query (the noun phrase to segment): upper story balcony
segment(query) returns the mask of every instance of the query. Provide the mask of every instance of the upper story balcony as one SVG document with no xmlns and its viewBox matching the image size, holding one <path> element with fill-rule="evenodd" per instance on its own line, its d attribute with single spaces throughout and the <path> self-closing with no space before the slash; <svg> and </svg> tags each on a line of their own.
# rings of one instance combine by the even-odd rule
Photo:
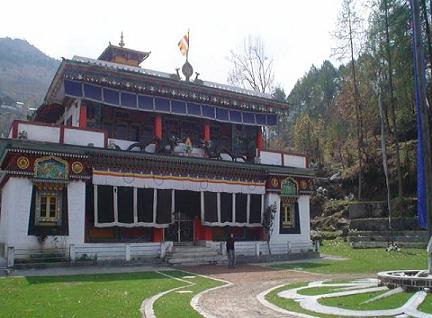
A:
<svg viewBox="0 0 432 318">
<path fill-rule="evenodd" d="M 9 133 L 9 138 L 20 139 L 25 139 L 33 141 L 100 148 L 115 149 L 119 151 L 137 152 L 203 158 L 210 160 L 222 160 L 299 168 L 308 168 L 307 158 L 303 155 L 264 150 L 260 130 L 258 132 L 256 140 L 250 140 L 247 146 L 242 148 L 235 144 L 226 143 L 226 148 L 218 148 L 212 145 L 212 140 L 209 136 L 211 127 L 204 125 L 202 137 L 198 143 L 192 142 L 191 137 L 185 137 L 180 134 L 176 136 L 172 134 L 166 139 L 160 137 L 162 133 L 158 123 L 161 119 L 155 119 L 154 136 L 146 141 L 142 139 L 132 138 L 127 134 L 122 135 L 111 132 L 106 128 L 75 127 L 71 125 L 53 124 L 30 121 L 14 120 Z M 126 127 L 121 127 L 118 131 L 123 131 Z M 73 117 L 68 124 L 73 124 Z"/>
</svg>

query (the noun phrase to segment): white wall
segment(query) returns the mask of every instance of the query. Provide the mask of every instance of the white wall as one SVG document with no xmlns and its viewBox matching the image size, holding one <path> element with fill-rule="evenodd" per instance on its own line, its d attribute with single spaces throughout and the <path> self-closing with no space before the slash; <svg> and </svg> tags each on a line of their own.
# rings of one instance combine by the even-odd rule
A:
<svg viewBox="0 0 432 318">
<path fill-rule="evenodd" d="M 74 127 L 78 127 L 79 125 L 79 121 L 80 105 L 79 101 L 75 101 L 67 110 L 66 109 L 64 113 L 57 124 L 66 125 L 67 120 L 72 116 L 72 126 Z"/>
<path fill-rule="evenodd" d="M 309 196 L 299 196 L 298 201 L 299 207 L 300 229 L 300 234 L 279 234 L 280 226 L 280 198 L 279 194 L 275 193 L 269 193 L 267 196 L 267 207 L 275 202 L 276 202 L 277 210 L 275 217 L 273 233 L 271 239 L 271 243 L 283 243 L 288 242 L 297 243 L 301 242 L 308 243 L 310 242 L 310 207 Z"/>
<path fill-rule="evenodd" d="M 15 191 L 16 191 L 14 182 L 10 182 L 9 180 L 2 189 L 1 211 L 0 218 L 0 243 L 7 244 L 7 240 L 10 230 L 9 225 L 11 218 L 10 211 L 14 211 L 15 201 Z"/>
<path fill-rule="evenodd" d="M 102 132 L 86 130 L 72 129 L 65 127 L 64 132 L 64 143 L 67 144 L 86 146 L 91 143 L 96 147 L 104 148 L 105 144 L 105 136 Z"/>
<path fill-rule="evenodd" d="M 73 244 L 83 244 L 85 236 L 85 197 L 85 182 L 80 181 L 69 182 L 67 191 L 68 195 L 68 210 L 69 232 L 68 243 Z"/>
<path fill-rule="evenodd" d="M 0 221 L 1 242 L 19 249 L 37 249 L 41 247 L 36 236 L 28 236 L 28 230 L 31 202 L 32 188 L 33 184 L 29 178 L 17 178 L 13 177 L 8 180 L 3 189 L 2 194 L 2 213 Z M 69 236 L 57 236 L 57 242 L 54 242 L 54 237 L 50 235 L 44 244 L 44 248 L 51 248 L 55 247 L 62 248 L 68 247 L 69 243 L 80 244 L 84 243 L 85 198 L 85 183 L 82 181 L 76 181 L 68 183 L 68 208 Z"/>
<path fill-rule="evenodd" d="M 18 123 L 18 135 L 22 131 L 27 132 L 27 137 L 29 140 L 42 141 L 50 142 L 59 143 L 60 135 L 60 127 L 54 127 L 39 125 L 35 125 L 30 122 L 28 123 Z"/>
<path fill-rule="evenodd" d="M 277 165 L 282 165 L 282 158 L 281 153 L 274 152 L 260 151 L 260 161 L 262 164 Z"/>
<path fill-rule="evenodd" d="M 294 155 L 290 154 L 283 154 L 284 158 L 284 166 L 294 167 L 301 168 L 306 168 L 307 162 L 305 161 L 307 161 L 305 156 Z"/>
</svg>

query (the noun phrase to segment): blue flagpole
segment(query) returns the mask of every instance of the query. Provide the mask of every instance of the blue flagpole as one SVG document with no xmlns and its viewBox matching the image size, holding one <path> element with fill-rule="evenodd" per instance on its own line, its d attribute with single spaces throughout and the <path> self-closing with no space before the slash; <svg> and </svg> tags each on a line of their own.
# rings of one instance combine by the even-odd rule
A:
<svg viewBox="0 0 432 318">
<path fill-rule="evenodd" d="M 411 14 L 411 19 L 413 35 L 412 45 L 413 49 L 414 78 L 415 82 L 415 101 L 416 109 L 417 131 L 417 207 L 418 223 L 421 228 L 428 228 L 430 236 L 432 231 L 431 212 L 432 204 L 431 202 L 432 188 L 431 184 L 432 180 L 431 163 L 430 132 L 428 120 L 428 112 L 426 104 L 425 77 L 423 50 L 421 32 L 421 28 L 419 18 L 419 5 L 418 0 L 410 0 Z"/>
</svg>

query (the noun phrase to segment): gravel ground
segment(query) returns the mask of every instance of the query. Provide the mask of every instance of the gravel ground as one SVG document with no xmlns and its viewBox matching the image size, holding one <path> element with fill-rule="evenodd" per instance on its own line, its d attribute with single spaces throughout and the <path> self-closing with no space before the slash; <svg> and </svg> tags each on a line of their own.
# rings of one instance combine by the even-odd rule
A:
<svg viewBox="0 0 432 318">
<path fill-rule="evenodd" d="M 287 270 L 277 270 L 262 266 L 252 265 L 240 265 L 234 269 L 230 269 L 225 266 L 201 266 L 184 268 L 184 270 L 225 280 L 234 284 L 231 287 L 223 288 L 208 292 L 201 297 L 199 303 L 201 308 L 217 317 L 249 317 L 253 318 L 264 317 L 288 317 L 288 316 L 278 313 L 260 304 L 256 298 L 258 294 L 274 286 L 302 281 L 309 281 L 336 278 L 334 279 L 354 278 L 353 275 L 338 275 L 318 274 Z"/>
</svg>

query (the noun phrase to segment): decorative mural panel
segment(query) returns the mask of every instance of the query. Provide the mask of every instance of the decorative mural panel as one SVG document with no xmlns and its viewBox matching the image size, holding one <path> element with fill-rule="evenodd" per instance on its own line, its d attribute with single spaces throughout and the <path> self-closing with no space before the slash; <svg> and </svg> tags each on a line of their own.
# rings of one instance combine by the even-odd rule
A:
<svg viewBox="0 0 432 318">
<path fill-rule="evenodd" d="M 272 176 L 267 179 L 266 186 L 266 190 L 269 191 L 281 192 L 282 195 L 310 195 L 314 193 L 314 185 L 313 178 L 301 177 Z"/>
<path fill-rule="evenodd" d="M 21 150 L 13 151 L 9 151 L 1 168 L 10 175 L 18 175 L 36 179 L 35 181 L 45 182 L 50 180 L 59 181 L 67 181 L 70 179 L 86 179 L 90 177 L 87 160 L 86 156 L 80 155 L 73 155 L 65 153 L 61 154 L 57 154 L 50 152 L 37 152 L 29 150 Z"/>
<path fill-rule="evenodd" d="M 297 196 L 298 194 L 298 186 L 296 180 L 292 178 L 289 177 L 287 178 L 281 182 L 281 195 L 288 196 Z"/>
<path fill-rule="evenodd" d="M 35 161 L 34 170 L 34 178 L 38 179 L 55 180 L 68 180 L 68 165 L 67 161 L 61 159 L 56 157 L 48 156 L 50 157 L 44 157 L 40 158 Z"/>
</svg>

